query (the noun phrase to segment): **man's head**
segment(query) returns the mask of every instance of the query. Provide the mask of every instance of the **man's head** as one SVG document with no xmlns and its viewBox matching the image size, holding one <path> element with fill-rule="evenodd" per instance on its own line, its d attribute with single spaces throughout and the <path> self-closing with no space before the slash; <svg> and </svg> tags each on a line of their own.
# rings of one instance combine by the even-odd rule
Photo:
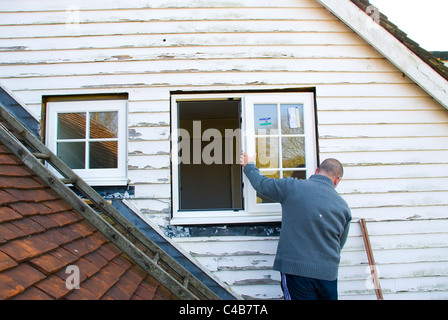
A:
<svg viewBox="0 0 448 320">
<path fill-rule="evenodd" d="M 316 174 L 319 174 L 324 175 L 328 177 L 334 182 L 335 186 L 336 187 L 342 178 L 343 174 L 343 166 L 338 160 L 331 158 L 324 160 L 316 171 Z"/>
</svg>

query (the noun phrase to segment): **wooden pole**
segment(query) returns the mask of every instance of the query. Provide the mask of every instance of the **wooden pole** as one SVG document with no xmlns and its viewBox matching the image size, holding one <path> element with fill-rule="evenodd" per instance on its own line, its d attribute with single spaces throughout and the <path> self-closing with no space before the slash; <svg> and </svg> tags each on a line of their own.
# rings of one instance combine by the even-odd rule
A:
<svg viewBox="0 0 448 320">
<path fill-rule="evenodd" d="M 365 219 L 360 219 L 360 224 L 362 232 L 365 247 L 369 264 L 370 270 L 372 277 L 377 300 L 384 300 L 383 297 L 381 288 L 374 258 L 373 253 L 371 246 Z"/>
</svg>

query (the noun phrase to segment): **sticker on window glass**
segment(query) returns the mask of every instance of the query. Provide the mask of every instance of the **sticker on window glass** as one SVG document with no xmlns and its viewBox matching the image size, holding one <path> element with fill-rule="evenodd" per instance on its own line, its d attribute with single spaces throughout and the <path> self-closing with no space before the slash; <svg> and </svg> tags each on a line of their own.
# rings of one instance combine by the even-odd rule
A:
<svg viewBox="0 0 448 320">
<path fill-rule="evenodd" d="M 300 118 L 299 108 L 297 107 L 288 108 L 289 125 L 291 129 L 300 128 L 301 125 Z"/>
<path fill-rule="evenodd" d="M 258 124 L 261 126 L 271 125 L 272 124 L 271 119 L 271 117 L 265 117 L 263 118 L 259 118 L 260 123 Z"/>
</svg>

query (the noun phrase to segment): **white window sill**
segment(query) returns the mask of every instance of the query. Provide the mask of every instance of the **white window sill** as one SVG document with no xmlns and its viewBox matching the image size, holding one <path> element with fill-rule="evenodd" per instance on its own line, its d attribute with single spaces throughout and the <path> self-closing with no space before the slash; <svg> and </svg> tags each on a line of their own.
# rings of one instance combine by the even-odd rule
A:
<svg viewBox="0 0 448 320">
<path fill-rule="evenodd" d="M 281 213 L 259 214 L 250 214 L 244 211 L 240 212 L 229 211 L 217 212 L 206 212 L 202 211 L 200 212 L 178 212 L 170 221 L 170 225 L 192 225 L 215 224 L 227 224 L 250 223 L 262 223 L 281 222 Z"/>
<path fill-rule="evenodd" d="M 127 177 L 120 178 L 114 177 L 113 178 L 107 179 L 101 179 L 87 178 L 83 178 L 84 181 L 91 186 L 125 186 L 129 183 Z"/>
</svg>

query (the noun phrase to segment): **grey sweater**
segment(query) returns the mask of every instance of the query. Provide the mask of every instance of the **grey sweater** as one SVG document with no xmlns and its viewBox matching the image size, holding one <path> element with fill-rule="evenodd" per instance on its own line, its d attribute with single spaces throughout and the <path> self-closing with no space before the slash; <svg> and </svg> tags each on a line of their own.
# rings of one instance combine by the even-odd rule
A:
<svg viewBox="0 0 448 320">
<path fill-rule="evenodd" d="M 340 253 L 347 239 L 351 217 L 351 213 L 347 204 L 337 192 L 331 179 L 322 175 L 312 175 L 308 180 L 301 180 L 293 178 L 275 179 L 263 176 L 252 162 L 244 167 L 244 172 L 253 186 L 260 194 L 280 203 L 282 207 L 282 226 L 273 269 L 283 273 L 331 281 L 337 279 L 340 259 Z"/>
</svg>

